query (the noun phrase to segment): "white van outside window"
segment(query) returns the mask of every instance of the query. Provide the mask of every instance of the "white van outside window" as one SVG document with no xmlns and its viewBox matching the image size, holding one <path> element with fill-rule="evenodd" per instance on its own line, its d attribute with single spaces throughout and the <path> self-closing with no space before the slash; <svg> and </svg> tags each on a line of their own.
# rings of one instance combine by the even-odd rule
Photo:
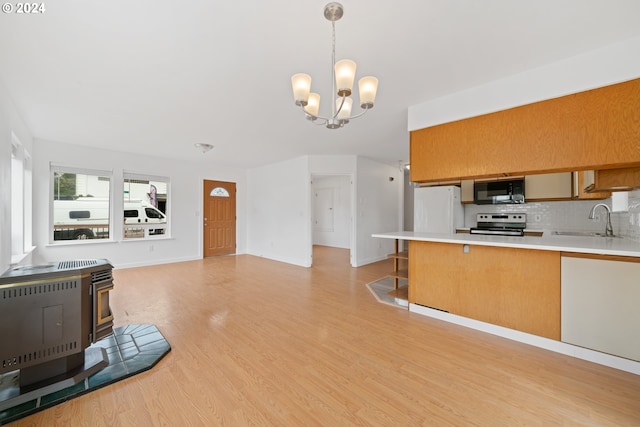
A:
<svg viewBox="0 0 640 427">
<path fill-rule="evenodd" d="M 110 192 L 111 172 L 99 171 L 51 165 L 51 242 L 75 240 L 100 239 L 110 239 Z"/>
<path fill-rule="evenodd" d="M 124 239 L 135 239 L 167 237 L 169 233 L 168 209 L 169 205 L 169 178 L 139 174 L 128 172 L 123 172 L 123 198 L 124 210 L 123 233 Z"/>
</svg>

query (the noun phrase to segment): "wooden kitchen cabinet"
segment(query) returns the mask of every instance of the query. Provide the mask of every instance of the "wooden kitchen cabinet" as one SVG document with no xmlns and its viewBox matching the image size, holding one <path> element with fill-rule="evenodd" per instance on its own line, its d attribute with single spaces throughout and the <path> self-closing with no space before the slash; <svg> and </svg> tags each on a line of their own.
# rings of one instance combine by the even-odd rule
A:
<svg viewBox="0 0 640 427">
<path fill-rule="evenodd" d="M 595 181 L 595 171 L 591 170 L 587 170 L 583 171 L 574 172 L 574 197 L 578 199 L 604 199 L 610 197 L 611 193 L 608 191 L 594 191 L 593 188 Z M 586 190 L 591 187 L 591 192 Z"/>
<path fill-rule="evenodd" d="M 461 203 L 474 203 L 474 184 L 475 180 L 461 180 Z"/>
<path fill-rule="evenodd" d="M 571 200 L 573 196 L 573 176 L 572 172 L 565 172 L 561 173 L 543 174 L 529 175 L 525 176 L 525 201 Z"/>
<path fill-rule="evenodd" d="M 608 169 L 640 166 L 640 151 L 638 147 L 640 136 L 640 78 L 630 81 L 457 121 L 412 131 L 410 137 L 411 182 L 423 182 L 519 175 L 592 169 Z"/>
<path fill-rule="evenodd" d="M 594 192 L 627 191 L 629 191 L 640 188 L 640 168 L 621 168 L 615 169 L 599 170 L 593 171 L 593 180 L 591 184 L 586 186 L 585 191 L 589 193 Z"/>
<path fill-rule="evenodd" d="M 561 278 L 562 299 L 561 340 L 568 343 L 634 360 L 640 361 L 640 342 L 639 338 L 640 312 L 637 305 L 640 300 L 640 259 L 625 257 L 577 256 L 573 254 L 563 254 L 561 263 L 562 271 Z M 623 261 L 626 258 L 633 262 Z"/>
<path fill-rule="evenodd" d="M 409 245 L 409 302 L 445 311 L 458 315 L 556 340 L 560 339 L 560 252 L 501 247 L 432 242 L 411 241 Z"/>
</svg>

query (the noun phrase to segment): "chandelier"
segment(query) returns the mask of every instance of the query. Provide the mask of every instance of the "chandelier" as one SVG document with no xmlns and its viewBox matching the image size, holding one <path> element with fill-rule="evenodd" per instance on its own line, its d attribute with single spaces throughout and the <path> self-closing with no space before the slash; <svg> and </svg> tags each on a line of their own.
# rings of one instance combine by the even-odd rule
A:
<svg viewBox="0 0 640 427">
<path fill-rule="evenodd" d="M 341 128 L 351 120 L 363 115 L 374 106 L 378 83 L 378 79 L 371 76 L 362 77 L 358 82 L 360 99 L 360 106 L 364 111 L 351 117 L 353 101 L 351 97 L 356 71 L 356 63 L 348 58 L 335 62 L 335 22 L 343 17 L 343 6 L 339 3 L 333 2 L 326 5 L 324 9 L 324 17 L 332 23 L 332 87 L 333 93 L 337 93 L 336 101 L 331 103 L 332 111 L 330 117 L 323 117 L 319 115 L 320 95 L 316 93 L 311 93 L 311 76 L 304 73 L 295 74 L 291 78 L 295 104 L 302 108 L 307 119 L 331 129 Z"/>
</svg>

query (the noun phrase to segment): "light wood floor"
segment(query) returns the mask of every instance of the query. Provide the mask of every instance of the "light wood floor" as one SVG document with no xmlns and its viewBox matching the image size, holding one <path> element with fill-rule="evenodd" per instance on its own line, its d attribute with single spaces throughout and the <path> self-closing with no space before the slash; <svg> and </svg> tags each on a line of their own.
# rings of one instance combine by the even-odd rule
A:
<svg viewBox="0 0 640 427">
<path fill-rule="evenodd" d="M 303 268 L 246 255 L 223 257 L 151 267 L 115 270 L 115 289 L 110 296 L 117 326 L 136 323 L 154 323 L 172 345 L 172 351 L 153 369 L 18 421 L 14 425 L 63 426 L 284 426 L 417 425 L 442 426 L 586 425 L 611 426 L 640 425 L 640 377 L 436 320 L 377 302 L 364 285 L 391 271 L 391 260 L 351 269 L 346 250 L 318 247 L 314 248 L 314 268 Z"/>
</svg>

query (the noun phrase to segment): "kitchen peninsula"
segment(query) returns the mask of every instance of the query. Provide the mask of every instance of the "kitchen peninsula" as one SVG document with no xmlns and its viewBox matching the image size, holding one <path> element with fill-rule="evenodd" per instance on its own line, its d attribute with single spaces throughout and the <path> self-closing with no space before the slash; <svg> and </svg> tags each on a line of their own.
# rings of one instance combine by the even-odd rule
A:
<svg viewBox="0 0 640 427">
<path fill-rule="evenodd" d="M 408 241 L 408 294 L 410 311 L 473 328 L 554 351 L 635 373 L 640 375 L 640 311 L 636 308 L 640 297 L 640 243 L 633 239 L 613 237 L 556 235 L 550 232 L 535 236 L 504 236 L 452 232 L 461 226 L 456 224 L 448 234 L 417 232 L 397 232 L 373 234 L 378 238 Z M 561 186 L 545 179 L 541 196 L 529 186 L 531 200 L 583 200 L 608 198 L 612 192 L 640 188 L 640 149 L 640 77 L 604 86 L 591 84 L 592 89 L 570 94 L 562 93 L 533 102 L 516 96 L 494 97 L 495 93 L 480 92 L 473 98 L 474 114 L 462 114 L 436 101 L 423 108 L 410 109 L 414 123 L 427 123 L 427 127 L 410 127 L 410 181 L 419 186 L 460 185 L 462 189 L 481 181 L 536 177 L 551 173 L 571 177 L 569 191 L 554 191 Z M 463 112 L 471 98 L 464 93 L 453 98 Z M 425 113 L 439 110 L 435 107 L 447 107 L 448 114 L 424 117 Z M 478 204 L 475 195 L 471 199 L 463 193 L 460 201 Z M 516 82 L 508 93 L 515 94 L 519 88 Z"/>
<path fill-rule="evenodd" d="M 640 345 L 636 340 L 640 316 L 627 302 L 640 299 L 640 286 L 636 283 L 640 273 L 640 243 L 632 239 L 556 235 L 547 231 L 541 236 L 497 236 L 462 233 L 444 234 L 404 231 L 374 234 L 378 238 L 409 241 L 409 310 L 415 312 L 635 373 L 640 375 Z"/>
</svg>

